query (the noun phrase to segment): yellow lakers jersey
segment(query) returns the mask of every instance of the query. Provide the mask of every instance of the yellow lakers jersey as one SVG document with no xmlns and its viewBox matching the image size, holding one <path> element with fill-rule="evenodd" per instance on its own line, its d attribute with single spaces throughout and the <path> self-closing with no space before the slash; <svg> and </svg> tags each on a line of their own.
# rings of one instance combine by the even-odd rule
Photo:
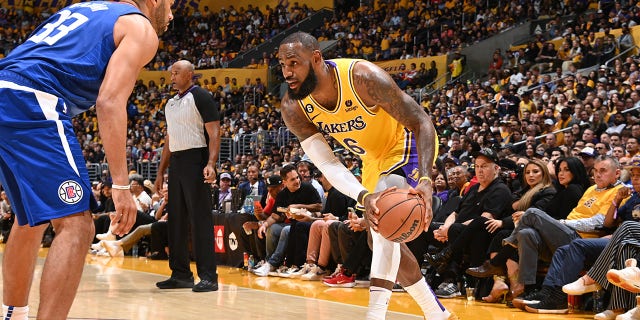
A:
<svg viewBox="0 0 640 320">
<path fill-rule="evenodd" d="M 411 149 L 415 150 L 415 144 L 412 133 L 379 106 L 367 108 L 355 90 L 352 75 L 353 66 L 360 60 L 348 59 L 337 59 L 325 61 L 333 67 L 338 85 L 338 97 L 337 104 L 331 111 L 320 104 L 310 95 L 298 102 L 309 120 L 316 125 L 319 131 L 330 135 L 346 148 L 355 154 L 359 155 L 363 162 L 363 184 L 369 191 L 374 191 L 378 178 L 382 174 L 387 174 L 404 165 L 409 161 Z M 410 173 L 408 179 L 419 179 L 417 169 Z"/>
</svg>

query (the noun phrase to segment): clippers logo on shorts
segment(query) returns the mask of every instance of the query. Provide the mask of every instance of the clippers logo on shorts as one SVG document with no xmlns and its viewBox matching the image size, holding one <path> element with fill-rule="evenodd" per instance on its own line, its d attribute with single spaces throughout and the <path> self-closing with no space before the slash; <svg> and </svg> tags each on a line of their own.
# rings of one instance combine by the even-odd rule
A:
<svg viewBox="0 0 640 320">
<path fill-rule="evenodd" d="M 219 225 L 215 225 L 214 228 L 214 244 L 215 252 L 218 253 L 225 253 L 224 239 L 225 229 L 224 231 L 224 226 Z"/>
<path fill-rule="evenodd" d="M 71 180 L 67 180 L 60 185 L 58 189 L 58 193 L 60 200 L 68 204 L 73 204 L 78 203 L 82 199 L 83 195 L 83 190 L 81 186 L 75 181 Z"/>
</svg>

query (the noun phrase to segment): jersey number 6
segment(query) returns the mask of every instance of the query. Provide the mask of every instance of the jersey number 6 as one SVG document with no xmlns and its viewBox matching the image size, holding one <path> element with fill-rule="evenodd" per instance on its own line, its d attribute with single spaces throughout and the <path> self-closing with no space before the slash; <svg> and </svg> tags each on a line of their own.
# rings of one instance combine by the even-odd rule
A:
<svg viewBox="0 0 640 320">
<path fill-rule="evenodd" d="M 345 138 L 347 139 L 343 139 L 343 141 L 344 145 L 350 149 L 350 150 L 356 154 L 361 155 L 365 154 L 366 152 L 363 148 L 357 145 L 357 141 L 353 139 L 349 138 Z"/>
</svg>

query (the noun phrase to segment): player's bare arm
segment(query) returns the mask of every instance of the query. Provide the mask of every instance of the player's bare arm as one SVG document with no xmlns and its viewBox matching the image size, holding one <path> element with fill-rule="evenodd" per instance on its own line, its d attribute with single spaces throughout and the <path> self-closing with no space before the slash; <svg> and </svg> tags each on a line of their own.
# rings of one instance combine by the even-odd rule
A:
<svg viewBox="0 0 640 320">
<path fill-rule="evenodd" d="M 310 122 L 296 101 L 290 99 L 286 94 L 282 101 L 281 108 L 281 113 L 286 125 L 292 133 L 298 137 L 305 152 L 319 169 L 323 172 L 329 181 L 341 192 L 355 200 L 361 203 L 367 191 L 346 167 L 340 161 L 336 159 L 330 147 L 316 126 Z"/>
<path fill-rule="evenodd" d="M 127 121 L 126 104 L 135 84 L 140 71 L 154 56 L 157 50 L 158 42 L 157 34 L 147 19 L 140 15 L 126 15 L 119 18 L 114 28 L 114 40 L 117 47 L 109 61 L 103 82 L 100 88 L 96 103 L 96 107 L 99 128 L 102 133 L 103 144 L 113 179 L 113 183 L 117 185 L 128 185 L 128 172 L 125 154 L 126 146 Z M 112 222 L 115 226 L 113 233 L 120 235 L 126 234 L 134 224 L 136 216 L 136 206 L 128 190 L 120 190 L 114 189 L 113 197 L 117 212 L 116 217 Z"/>
<path fill-rule="evenodd" d="M 286 94 L 281 101 L 281 114 L 287 128 L 301 141 L 303 141 L 315 134 L 319 133 L 319 131 L 315 125 L 307 118 L 298 104 L 298 102 L 289 98 Z"/>
<path fill-rule="evenodd" d="M 434 151 L 433 144 L 435 140 L 435 129 L 429 117 L 419 105 L 408 95 L 399 88 L 388 73 L 372 63 L 365 61 L 361 61 L 354 67 L 354 77 L 356 89 L 358 93 L 363 99 L 366 104 L 371 107 L 377 105 L 381 107 L 388 113 L 415 134 L 420 158 L 420 162 L 419 171 L 422 176 L 428 176 L 432 166 L 434 157 Z"/>
<path fill-rule="evenodd" d="M 431 221 L 432 215 L 431 206 L 432 186 L 430 174 L 435 155 L 435 129 L 429 117 L 419 105 L 408 95 L 398 87 L 389 74 L 374 64 L 367 61 L 360 61 L 354 68 L 354 81 L 357 92 L 368 106 L 379 106 L 415 134 L 419 160 L 419 173 L 422 178 L 415 189 L 423 196 L 427 207 L 426 214 L 427 221 Z"/>
</svg>

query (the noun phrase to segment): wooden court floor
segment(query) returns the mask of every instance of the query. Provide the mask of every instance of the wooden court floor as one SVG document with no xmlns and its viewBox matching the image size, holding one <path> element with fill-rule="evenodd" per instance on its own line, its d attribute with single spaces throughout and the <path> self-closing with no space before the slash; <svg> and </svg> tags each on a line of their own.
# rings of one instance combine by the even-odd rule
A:
<svg viewBox="0 0 640 320">
<path fill-rule="evenodd" d="M 294 320 L 364 319 L 369 291 L 364 288 L 330 288 L 316 282 L 270 277 L 260 278 L 238 268 L 218 267 L 220 291 L 207 293 L 193 293 L 188 289 L 160 290 L 155 287 L 155 282 L 166 279 L 170 272 L 167 261 L 157 261 L 127 257 L 113 258 L 88 255 L 80 287 L 68 319 L 98 319 L 102 320 L 147 319 L 159 320 L 172 319 L 208 319 L 257 320 L 261 319 Z M 448 309 L 453 311 L 462 319 L 515 319 L 519 320 L 540 319 L 593 319 L 593 314 L 541 315 L 527 313 L 498 304 L 489 304 L 477 301 L 469 302 L 463 298 L 440 300 Z M 393 293 L 387 319 L 422 319 L 419 308 L 407 293 Z M 35 318 L 38 301 L 38 282 L 34 281 L 30 299 L 30 318 Z M 36 274 L 36 281 L 40 276 L 47 250 L 42 248 Z"/>
</svg>

